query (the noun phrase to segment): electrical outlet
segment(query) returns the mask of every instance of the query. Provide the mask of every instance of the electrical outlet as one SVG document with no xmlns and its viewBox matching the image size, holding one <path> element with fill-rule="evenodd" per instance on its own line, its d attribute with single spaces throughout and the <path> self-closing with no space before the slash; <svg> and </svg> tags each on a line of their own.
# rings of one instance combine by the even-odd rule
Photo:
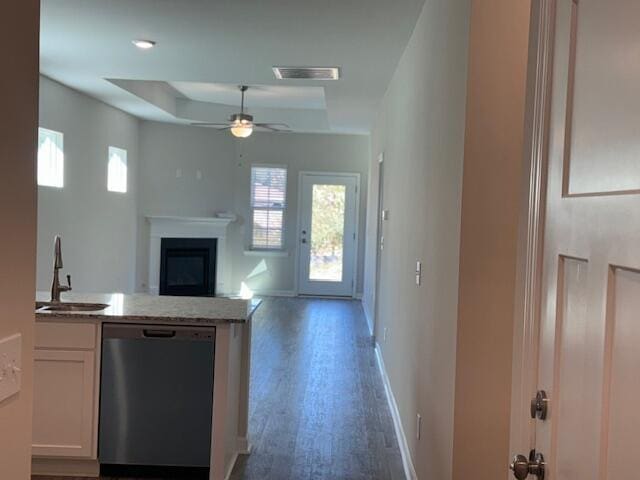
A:
<svg viewBox="0 0 640 480">
<path fill-rule="evenodd" d="M 416 436 L 417 440 L 420 440 L 421 436 L 421 428 L 422 418 L 420 414 L 418 413 L 416 416 Z"/>
<path fill-rule="evenodd" d="M 421 285 L 422 272 L 422 268 L 421 261 L 417 261 L 416 263 L 415 278 L 416 285 L 419 286 Z"/>
<path fill-rule="evenodd" d="M 0 402 L 20 392 L 22 375 L 21 364 L 21 335 L 17 334 L 0 340 Z"/>
<path fill-rule="evenodd" d="M 197 180 L 201 180 L 202 178 L 202 174 L 201 170 L 197 170 L 196 173 L 196 178 Z"/>
<path fill-rule="evenodd" d="M 182 176 L 182 170 L 183 169 L 179 168 L 176 171 L 176 178 L 181 178 Z"/>
</svg>

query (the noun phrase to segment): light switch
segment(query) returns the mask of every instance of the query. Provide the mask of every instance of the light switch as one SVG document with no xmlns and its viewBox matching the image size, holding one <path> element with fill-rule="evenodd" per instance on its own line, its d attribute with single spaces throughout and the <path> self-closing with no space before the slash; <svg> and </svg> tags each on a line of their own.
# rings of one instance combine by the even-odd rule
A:
<svg viewBox="0 0 640 480">
<path fill-rule="evenodd" d="M 22 375 L 21 364 L 21 335 L 17 334 L 0 340 L 0 402 L 20 392 Z"/>
<path fill-rule="evenodd" d="M 416 268 L 415 275 L 416 285 L 419 286 L 421 285 L 422 268 L 421 261 L 417 261 L 416 264 Z"/>
<path fill-rule="evenodd" d="M 386 221 L 387 220 L 389 219 L 389 211 L 388 209 L 384 209 L 383 211 L 382 209 L 382 220 Z"/>
</svg>

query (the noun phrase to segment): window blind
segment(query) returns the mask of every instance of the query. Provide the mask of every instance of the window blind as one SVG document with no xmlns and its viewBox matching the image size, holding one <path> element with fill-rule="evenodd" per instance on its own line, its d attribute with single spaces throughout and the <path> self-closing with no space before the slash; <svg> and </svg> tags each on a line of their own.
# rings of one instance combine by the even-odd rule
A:
<svg viewBox="0 0 640 480">
<path fill-rule="evenodd" d="M 253 223 L 252 248 L 259 249 L 281 249 L 283 245 L 284 211 L 286 206 L 286 194 L 287 172 L 286 168 L 280 167 L 253 166 L 251 172 L 251 205 L 253 212 Z"/>
</svg>

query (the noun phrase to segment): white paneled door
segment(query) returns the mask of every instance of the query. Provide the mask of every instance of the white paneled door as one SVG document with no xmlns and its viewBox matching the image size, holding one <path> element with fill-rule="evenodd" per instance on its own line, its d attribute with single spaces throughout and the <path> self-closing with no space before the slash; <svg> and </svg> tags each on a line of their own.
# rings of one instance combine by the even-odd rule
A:
<svg viewBox="0 0 640 480">
<path fill-rule="evenodd" d="M 298 239 L 299 243 L 298 282 L 298 293 L 305 295 L 352 296 L 355 292 L 356 255 L 358 223 L 358 190 L 359 176 L 354 174 L 338 174 L 334 175 L 310 173 L 302 173 L 300 177 L 300 203 Z"/>
<path fill-rule="evenodd" d="M 535 419 L 535 449 L 546 458 L 546 480 L 616 480 L 640 478 L 636 464 L 640 446 L 640 97 L 640 71 L 638 60 L 640 40 L 640 2 L 636 0 L 559 0 L 551 2 L 554 28 L 548 138 L 548 162 L 538 361 L 538 388 L 548 393 L 549 416 L 544 420 Z"/>
</svg>

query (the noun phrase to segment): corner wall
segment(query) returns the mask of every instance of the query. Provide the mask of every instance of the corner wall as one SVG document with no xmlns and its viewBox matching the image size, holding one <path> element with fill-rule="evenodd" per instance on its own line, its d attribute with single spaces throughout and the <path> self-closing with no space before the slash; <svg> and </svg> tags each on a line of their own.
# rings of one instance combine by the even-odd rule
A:
<svg viewBox="0 0 640 480">
<path fill-rule="evenodd" d="M 0 56 L 5 74 L 0 77 L 3 112 L 0 131 L 0 176 L 2 183 L 0 190 L 0 206 L 2 222 L 2 234 L 0 238 L 0 263 L 2 270 L 0 277 L 0 339 L 20 333 L 22 338 L 22 388 L 18 394 L 0 402 L 0 478 L 10 480 L 26 480 L 30 479 L 32 422 L 34 300 L 36 236 L 36 196 L 35 175 L 38 110 L 39 24 L 39 0 L 23 0 L 3 4 L 0 25 Z"/>
<path fill-rule="evenodd" d="M 46 291 L 50 288 L 53 257 L 53 237 L 57 234 L 62 235 L 64 274 L 71 274 L 74 290 L 80 292 L 133 292 L 135 283 L 137 211 L 138 120 L 134 117 L 45 77 L 40 76 L 40 107 L 39 126 L 64 133 L 64 189 L 38 186 L 38 222 L 37 289 Z M 128 191 L 123 193 L 107 192 L 107 166 L 109 145 L 127 149 L 128 177 Z"/>
<path fill-rule="evenodd" d="M 454 461 L 453 476 L 455 480 L 467 479 L 490 480 L 508 477 L 512 353 L 519 215 L 521 202 L 524 124 L 530 12 L 531 1 L 495 0 L 472 1 L 462 213 L 456 383 Z"/>
<path fill-rule="evenodd" d="M 427 479 L 450 479 L 452 470 L 454 383 L 456 352 L 456 328 L 458 292 L 458 261 L 464 132 L 469 12 L 470 1 L 427 0 L 381 105 L 372 138 L 368 208 L 366 265 L 364 303 L 369 316 L 374 312 L 373 290 L 375 286 L 378 155 L 384 151 L 384 208 L 389 210 L 389 219 L 383 223 L 385 246 L 381 258 L 381 275 L 378 317 L 375 322 L 375 333 L 384 361 L 418 478 Z M 415 284 L 416 260 L 422 261 L 423 276 L 421 286 Z M 416 416 L 419 412 L 422 417 L 421 440 L 416 439 Z"/>
</svg>

